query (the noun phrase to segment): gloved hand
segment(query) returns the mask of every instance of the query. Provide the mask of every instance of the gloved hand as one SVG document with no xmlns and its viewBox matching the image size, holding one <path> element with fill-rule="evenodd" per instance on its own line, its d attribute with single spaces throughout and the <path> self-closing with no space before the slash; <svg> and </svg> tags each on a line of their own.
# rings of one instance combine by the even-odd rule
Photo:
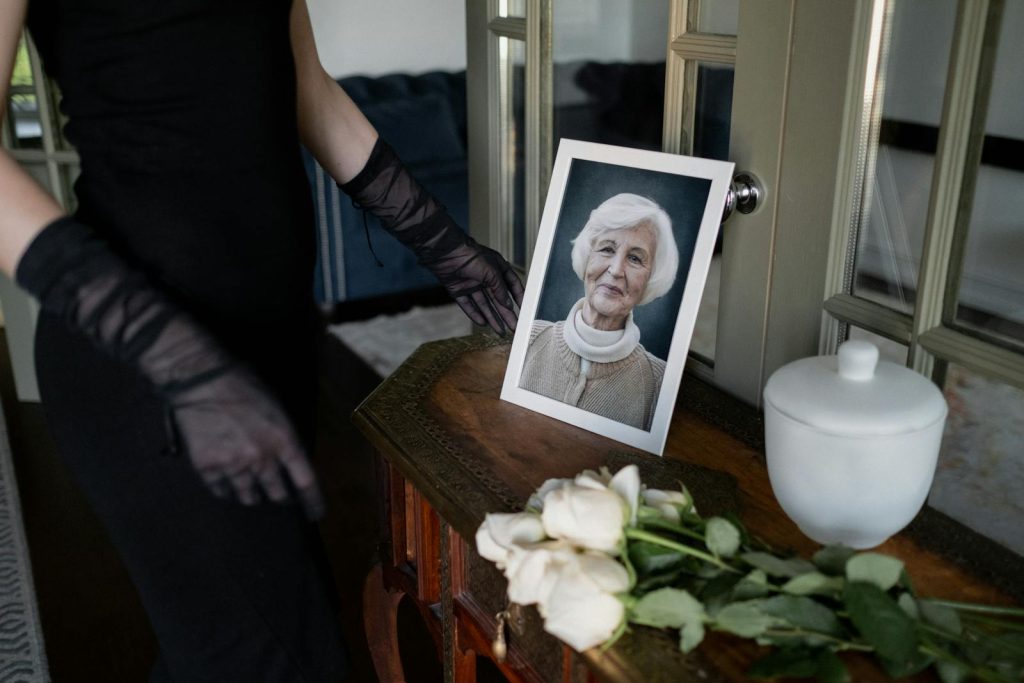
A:
<svg viewBox="0 0 1024 683">
<path fill-rule="evenodd" d="M 212 493 L 223 497 L 233 493 L 244 505 L 259 503 L 262 491 L 271 501 L 284 502 L 291 497 L 284 477 L 289 478 L 310 519 L 322 516 L 323 502 L 314 473 L 285 413 L 259 380 L 235 361 L 192 319 L 116 255 L 86 226 L 67 216 L 49 225 L 35 238 L 19 261 L 16 278 L 20 285 L 37 297 L 44 309 L 59 314 L 70 327 L 84 333 L 98 349 L 138 370 L 166 402 L 173 445 L 182 441 L 193 466 Z"/>
<path fill-rule="evenodd" d="M 488 325 L 500 335 L 515 329 L 517 315 L 512 304 L 522 305 L 523 287 L 513 268 L 496 251 L 480 245 L 459 228 L 446 211 L 411 175 L 389 145 L 379 137 L 364 167 L 352 180 L 338 186 L 362 208 L 377 216 L 383 227 L 413 251 L 421 264 L 430 269 L 471 320 L 480 325 Z"/>
</svg>

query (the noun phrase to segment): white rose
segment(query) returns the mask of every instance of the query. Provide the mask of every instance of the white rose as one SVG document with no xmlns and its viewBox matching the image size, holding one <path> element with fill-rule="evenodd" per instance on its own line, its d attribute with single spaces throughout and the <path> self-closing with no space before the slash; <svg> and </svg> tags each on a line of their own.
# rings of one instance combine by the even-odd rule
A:
<svg viewBox="0 0 1024 683">
<path fill-rule="evenodd" d="M 563 567 L 575 561 L 576 551 L 565 542 L 549 542 L 526 546 L 518 547 L 512 551 L 504 574 L 508 580 L 507 594 L 510 601 L 523 605 L 542 603 L 547 599 Z"/>
<path fill-rule="evenodd" d="M 626 502 L 629 512 L 629 523 L 631 527 L 636 525 L 637 514 L 641 484 L 637 465 L 628 465 L 618 471 L 609 483 L 609 488 L 617 493 Z"/>
<path fill-rule="evenodd" d="M 576 476 L 574 482 L 579 486 L 586 488 L 599 489 L 607 489 L 612 479 L 610 472 L 606 467 L 602 467 L 600 471 L 588 470 L 583 471 Z"/>
<path fill-rule="evenodd" d="M 545 481 L 529 498 L 526 508 L 533 511 L 539 512 L 543 510 L 543 501 L 547 494 L 554 490 L 561 487 L 563 484 L 572 482 L 572 479 L 560 478 L 553 478 Z"/>
<path fill-rule="evenodd" d="M 478 529 L 475 537 L 478 554 L 497 565 L 502 570 L 509 559 L 510 551 L 518 545 L 535 543 L 545 538 L 545 532 L 540 518 L 537 514 L 527 512 L 523 513 L 491 513 L 486 515 L 484 521 Z"/>
<path fill-rule="evenodd" d="M 563 566 L 547 599 L 541 606 L 545 630 L 559 638 L 578 651 L 583 651 L 607 641 L 621 624 L 625 616 L 625 606 L 614 594 L 628 589 L 628 578 L 623 567 L 609 557 L 588 553 L 578 557 L 576 562 Z M 621 569 L 621 576 L 612 564 Z M 606 590 L 605 587 L 622 590 Z"/>
<path fill-rule="evenodd" d="M 541 519 L 548 537 L 563 539 L 585 548 L 617 554 L 623 535 L 623 526 L 629 515 L 628 504 L 616 493 L 607 489 L 586 488 L 573 484 L 566 484 L 546 495 Z"/>
<path fill-rule="evenodd" d="M 696 513 L 692 498 L 685 490 L 681 491 L 650 489 L 645 489 L 641 494 L 646 505 L 655 508 L 668 520 L 674 522 L 681 522 L 681 512 Z"/>
</svg>

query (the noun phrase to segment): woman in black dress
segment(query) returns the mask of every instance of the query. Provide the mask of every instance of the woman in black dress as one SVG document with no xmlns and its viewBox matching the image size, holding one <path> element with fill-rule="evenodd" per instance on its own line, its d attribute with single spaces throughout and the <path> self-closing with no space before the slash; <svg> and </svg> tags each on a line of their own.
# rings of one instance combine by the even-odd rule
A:
<svg viewBox="0 0 1024 683">
<path fill-rule="evenodd" d="M 345 657 L 314 525 L 324 506 L 305 454 L 312 437 L 317 322 L 311 289 L 315 253 L 311 200 L 300 158 L 299 139 L 352 197 L 416 252 L 473 320 L 502 332 L 513 329 L 522 287 L 500 255 L 473 242 L 408 174 L 386 144 L 319 64 L 304 0 L 160 0 L 13 0 L 0 18 L 0 95 L 5 95 L 19 32 L 26 22 L 48 72 L 62 88 L 67 136 L 81 156 L 77 214 L 70 218 L 3 152 L 0 157 L 0 266 L 43 304 L 36 339 L 37 372 L 47 418 L 61 453 L 107 527 L 138 587 L 162 648 L 151 678 L 161 681 L 339 681 L 345 670 Z"/>
</svg>

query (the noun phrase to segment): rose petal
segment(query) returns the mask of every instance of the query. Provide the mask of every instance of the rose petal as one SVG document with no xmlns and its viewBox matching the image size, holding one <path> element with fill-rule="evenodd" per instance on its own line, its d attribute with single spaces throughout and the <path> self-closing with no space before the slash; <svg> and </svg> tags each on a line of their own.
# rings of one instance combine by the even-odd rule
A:
<svg viewBox="0 0 1024 683">
<path fill-rule="evenodd" d="M 628 521 L 630 526 L 635 526 L 641 486 L 639 471 L 636 465 L 629 465 L 619 470 L 610 481 L 609 488 L 619 494 L 627 504 L 629 513 Z"/>
</svg>

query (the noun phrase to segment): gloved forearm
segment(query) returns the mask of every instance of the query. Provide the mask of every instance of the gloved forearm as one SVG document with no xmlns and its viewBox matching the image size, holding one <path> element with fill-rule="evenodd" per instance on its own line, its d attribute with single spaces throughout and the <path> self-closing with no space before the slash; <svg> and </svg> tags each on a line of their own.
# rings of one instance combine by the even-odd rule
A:
<svg viewBox="0 0 1024 683">
<path fill-rule="evenodd" d="M 496 251 L 479 245 L 455 223 L 443 206 L 418 183 L 387 143 L 378 138 L 365 166 L 352 180 L 339 186 L 361 207 L 373 213 L 386 229 L 416 254 L 419 263 L 430 269 L 468 316 L 479 325 L 488 325 L 500 334 L 515 329 L 517 315 L 512 303 L 521 304 L 523 292 L 522 284 L 513 269 Z"/>
<path fill-rule="evenodd" d="M 289 492 L 280 470 L 288 475 L 311 515 L 319 515 L 322 504 L 316 480 L 286 416 L 259 380 L 237 363 L 194 320 L 135 269 L 118 257 L 90 228 L 67 216 L 44 228 L 21 256 L 16 273 L 17 282 L 39 300 L 42 308 L 60 316 L 69 327 L 84 334 L 99 350 L 135 369 L 149 381 L 168 406 L 175 427 L 194 466 L 208 487 L 220 496 L 233 490 L 244 504 L 258 502 L 260 486 L 272 501 L 286 500 Z"/>
</svg>

